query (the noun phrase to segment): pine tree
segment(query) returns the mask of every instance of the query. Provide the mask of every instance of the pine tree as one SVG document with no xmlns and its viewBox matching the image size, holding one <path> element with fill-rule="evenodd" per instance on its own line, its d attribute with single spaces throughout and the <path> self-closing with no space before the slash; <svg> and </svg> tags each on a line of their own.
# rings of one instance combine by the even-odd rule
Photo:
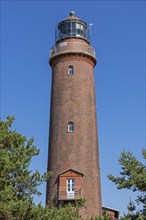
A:
<svg viewBox="0 0 146 220">
<path fill-rule="evenodd" d="M 29 213 L 31 213 L 34 207 L 33 198 L 34 195 L 40 195 L 40 192 L 38 190 L 38 186 L 44 181 L 49 178 L 50 174 L 45 173 L 42 177 L 37 170 L 33 172 L 29 170 L 29 166 L 33 157 L 39 155 L 39 150 L 33 145 L 34 137 L 29 140 L 24 136 L 20 134 L 15 130 L 12 130 L 12 125 L 14 121 L 14 117 L 8 116 L 6 121 L 0 121 L 0 219 L 16 219 L 13 217 L 17 216 L 17 219 L 25 219 L 25 220 L 29 219 Z"/>
<path fill-rule="evenodd" d="M 108 176 L 109 180 L 110 180 L 116 184 L 118 189 L 128 189 L 133 191 L 133 192 L 137 191 L 139 194 L 136 200 L 137 204 L 142 204 L 143 208 L 139 213 L 139 217 L 145 219 L 146 219 L 146 164 L 144 164 L 136 159 L 136 158 L 131 152 L 127 152 L 123 151 L 119 159 L 119 163 L 121 167 L 120 177 L 114 177 L 113 175 L 109 174 Z M 143 148 L 142 153 L 144 160 L 146 160 L 146 150 L 144 149 Z"/>
</svg>

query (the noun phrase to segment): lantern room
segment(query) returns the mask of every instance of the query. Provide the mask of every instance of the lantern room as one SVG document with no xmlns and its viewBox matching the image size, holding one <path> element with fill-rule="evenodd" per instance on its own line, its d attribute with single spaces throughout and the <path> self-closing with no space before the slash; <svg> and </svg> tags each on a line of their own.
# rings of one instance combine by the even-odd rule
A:
<svg viewBox="0 0 146 220">
<path fill-rule="evenodd" d="M 56 28 L 56 32 L 55 37 L 56 39 L 56 43 L 61 40 L 67 38 L 81 38 L 87 41 L 88 43 L 90 40 L 90 34 L 89 27 L 86 22 L 83 21 L 75 16 L 75 12 L 73 11 L 71 11 L 70 14 L 70 16 L 59 23 Z"/>
</svg>

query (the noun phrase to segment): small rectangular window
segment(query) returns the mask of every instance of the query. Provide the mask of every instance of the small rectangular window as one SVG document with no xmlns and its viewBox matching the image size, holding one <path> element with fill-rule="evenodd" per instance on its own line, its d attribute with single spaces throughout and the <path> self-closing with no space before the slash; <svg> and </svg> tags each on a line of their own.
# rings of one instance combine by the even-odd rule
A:
<svg viewBox="0 0 146 220">
<path fill-rule="evenodd" d="M 68 69 L 68 75 L 73 75 L 74 73 L 74 67 L 73 66 L 69 66 Z"/>
<path fill-rule="evenodd" d="M 74 132 L 74 123 L 73 122 L 69 122 L 68 125 L 68 132 Z"/>
</svg>

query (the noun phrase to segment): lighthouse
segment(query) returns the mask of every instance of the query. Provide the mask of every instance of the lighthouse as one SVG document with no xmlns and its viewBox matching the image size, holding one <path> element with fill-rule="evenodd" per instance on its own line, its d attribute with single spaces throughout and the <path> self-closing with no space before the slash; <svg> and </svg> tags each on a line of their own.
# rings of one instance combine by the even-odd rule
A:
<svg viewBox="0 0 146 220">
<path fill-rule="evenodd" d="M 90 44 L 90 29 L 88 24 L 76 16 L 74 11 L 71 11 L 69 17 L 59 22 L 56 27 L 55 36 L 55 46 L 50 51 L 50 56 L 49 63 L 52 69 L 51 101 L 50 110 L 49 148 L 48 151 L 48 171 L 53 171 L 53 177 L 47 182 L 46 199 L 46 204 L 52 198 L 56 207 L 61 203 L 65 204 L 69 202 L 74 202 L 83 198 L 86 200 L 86 206 L 81 210 L 83 217 L 102 215 L 101 195 L 99 157 L 96 111 L 96 102 L 94 82 L 94 68 L 96 64 L 96 57 L 94 48 Z"/>
</svg>

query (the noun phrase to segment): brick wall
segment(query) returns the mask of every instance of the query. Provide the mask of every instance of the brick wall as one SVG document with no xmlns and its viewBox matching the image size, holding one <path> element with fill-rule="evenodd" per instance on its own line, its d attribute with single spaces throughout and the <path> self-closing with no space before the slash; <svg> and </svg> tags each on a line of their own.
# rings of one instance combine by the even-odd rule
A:
<svg viewBox="0 0 146 220">
<path fill-rule="evenodd" d="M 89 44 L 83 40 L 79 40 L 80 44 L 76 39 L 72 40 L 72 44 L 74 41 L 74 46 L 78 49 L 79 53 L 68 53 L 64 54 L 64 50 L 62 46 L 62 53 L 52 59 L 50 63 L 52 67 L 52 82 L 51 101 L 50 124 L 49 147 L 48 169 L 54 171 L 54 177 L 48 182 L 47 189 L 47 201 L 53 193 L 57 197 L 57 182 L 58 174 L 64 170 L 70 168 L 81 171 L 84 175 L 84 179 L 83 186 L 85 198 L 87 199 L 86 209 L 82 211 L 83 216 L 97 215 L 102 213 L 101 202 L 100 177 L 99 165 L 98 142 L 96 116 L 96 106 L 94 84 L 94 66 L 95 62 L 92 56 L 86 55 L 81 53 L 82 43 L 85 47 L 89 47 Z M 69 121 L 74 122 L 75 129 L 73 133 L 68 132 L 67 127 Z M 68 75 L 68 68 L 70 65 L 74 66 L 74 75 Z"/>
</svg>

